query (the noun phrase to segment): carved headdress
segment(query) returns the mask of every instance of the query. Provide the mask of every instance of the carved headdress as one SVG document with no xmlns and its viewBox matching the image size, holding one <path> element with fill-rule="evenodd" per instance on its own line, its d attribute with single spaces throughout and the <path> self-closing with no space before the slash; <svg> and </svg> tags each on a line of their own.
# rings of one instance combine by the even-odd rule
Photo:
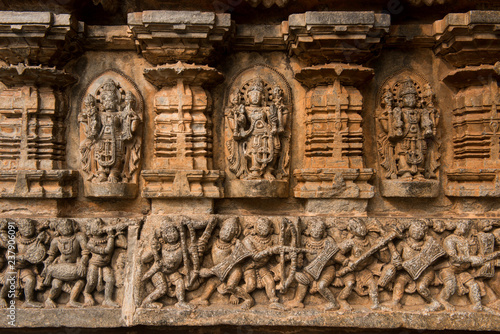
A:
<svg viewBox="0 0 500 334">
<path fill-rule="evenodd" d="M 400 88 L 399 95 L 400 97 L 404 97 L 406 95 L 412 94 L 417 95 L 418 93 L 415 87 L 415 85 L 414 81 L 409 78 L 402 82 L 401 89 Z"/>
<path fill-rule="evenodd" d="M 262 79 L 258 77 L 251 81 L 249 85 L 248 92 L 255 91 L 264 92 L 264 83 Z"/>
</svg>

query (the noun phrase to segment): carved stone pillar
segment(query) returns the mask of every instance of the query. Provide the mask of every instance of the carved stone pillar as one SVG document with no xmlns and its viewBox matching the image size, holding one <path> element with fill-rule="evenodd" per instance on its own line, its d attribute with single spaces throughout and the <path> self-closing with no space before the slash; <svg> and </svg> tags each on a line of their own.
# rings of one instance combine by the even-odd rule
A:
<svg viewBox="0 0 500 334">
<path fill-rule="evenodd" d="M 144 74 L 147 80 L 160 88 L 154 99 L 155 110 L 154 159 L 154 169 L 141 172 L 145 182 L 143 196 L 149 198 L 196 197 L 217 198 L 224 196 L 220 183 L 224 173 L 212 168 L 212 123 L 211 119 L 212 103 L 210 94 L 202 86 L 214 84 L 222 80 L 224 75 L 210 67 L 184 64 L 180 62 L 174 65 L 165 65 L 145 70 Z"/>
<path fill-rule="evenodd" d="M 65 120 L 69 104 L 64 89 L 77 81 L 75 76 L 50 66 L 62 66 L 69 60 L 73 52 L 78 50 L 78 44 L 74 40 L 77 33 L 77 23 L 70 15 L 62 14 L 58 15 L 47 12 L 0 12 L 0 28 L 2 32 L 2 41 L 0 45 L 0 58 L 9 64 L 0 68 L 0 80 L 7 87 L 0 92 L 0 198 L 49 198 L 54 199 L 75 197 L 77 192 L 77 172 L 65 169 L 66 140 L 65 135 Z"/>
<path fill-rule="evenodd" d="M 498 38 L 498 26 L 500 22 L 500 13 L 495 11 L 471 11 L 463 14 L 448 14 L 445 18 L 434 23 L 434 32 L 437 42 L 435 53 L 458 69 L 448 73 L 443 81 L 455 92 L 452 110 L 453 134 L 452 150 L 453 154 L 452 164 L 447 170 L 445 192 L 446 196 L 461 197 L 500 197 L 499 117 L 498 112 L 500 101 L 498 84 L 500 77 L 500 63 L 497 62 L 500 56 L 500 42 Z"/>
<path fill-rule="evenodd" d="M 218 83 L 223 79 L 223 75 L 213 68 L 204 65 L 212 62 L 220 49 L 224 48 L 232 27 L 230 15 L 196 11 L 168 11 L 158 10 L 132 13 L 128 14 L 128 25 L 138 48 L 144 58 L 158 67 L 145 69 L 144 74 L 147 80 L 160 89 L 154 96 L 154 134 L 153 161 L 146 163 L 149 169 L 143 171 L 142 175 L 144 180 L 143 197 L 152 198 L 153 213 L 182 212 L 190 211 L 213 212 L 213 198 L 223 197 L 223 191 L 220 184 L 224 175 L 223 171 L 213 170 L 212 161 L 212 100 L 206 86 Z"/>
<path fill-rule="evenodd" d="M 295 197 L 308 199 L 306 206 L 307 212 L 326 213 L 337 207 L 339 211 L 366 211 L 368 199 L 374 197 L 373 186 L 368 183 L 373 175 L 373 170 L 365 167 L 363 159 L 363 142 L 362 121 L 363 99 L 361 91 L 355 87 L 366 83 L 373 75 L 373 70 L 356 64 L 363 64 L 375 55 L 381 46 L 380 39 L 389 31 L 390 15 L 371 12 L 309 12 L 289 16 L 288 50 L 303 64 L 301 69 L 296 71 L 296 79 L 309 89 L 305 97 L 306 123 L 306 140 L 304 165 L 294 171 L 297 183 L 294 189 Z"/>
<path fill-rule="evenodd" d="M 361 114 L 363 99 L 360 92 L 353 86 L 368 81 L 372 76 L 374 70 L 360 66 L 343 64 L 329 64 L 303 68 L 296 75 L 296 79 L 309 88 L 306 98 L 306 109 L 307 113 L 306 128 L 306 168 L 294 170 L 294 174 L 298 183 L 294 190 L 295 197 L 302 198 L 357 198 L 364 199 L 373 197 L 373 186 L 369 185 L 368 180 L 373 176 L 373 170 L 369 168 L 364 168 L 362 156 L 363 152 L 363 136 L 361 124 L 362 118 Z"/>
</svg>

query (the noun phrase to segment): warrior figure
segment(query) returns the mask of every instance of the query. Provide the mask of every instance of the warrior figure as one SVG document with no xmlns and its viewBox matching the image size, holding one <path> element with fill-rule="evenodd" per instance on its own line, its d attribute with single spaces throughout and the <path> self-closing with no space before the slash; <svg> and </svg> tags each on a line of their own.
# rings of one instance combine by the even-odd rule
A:
<svg viewBox="0 0 500 334">
<path fill-rule="evenodd" d="M 245 249 L 238 237 L 242 231 L 237 217 L 227 219 L 223 222 L 219 232 L 219 237 L 215 239 L 211 246 L 211 256 L 214 268 L 210 269 L 204 268 L 200 270 L 200 276 L 205 277 L 210 277 L 201 296 L 192 301 L 193 304 L 208 306 L 210 297 L 216 289 L 222 294 L 230 293 L 234 298 L 230 299 L 238 303 L 240 298 L 244 301 L 241 305 L 242 309 L 250 309 L 254 304 L 254 300 L 242 287 L 238 286 L 243 275 L 241 263 L 237 262 L 243 260 L 245 255 L 239 257 L 239 251 Z M 218 267 L 225 267 L 222 275 L 217 271 Z M 232 263 L 228 260 L 232 255 L 237 260 Z M 227 260 L 227 267 L 225 265 Z"/>
<path fill-rule="evenodd" d="M 311 251 L 305 253 L 306 260 L 308 265 L 304 267 L 302 271 L 297 272 L 295 276 L 298 286 L 293 300 L 289 301 L 284 305 L 295 308 L 304 308 L 303 301 L 307 293 L 308 286 L 310 293 L 314 293 L 319 292 L 326 300 L 325 310 L 335 310 L 339 308 L 335 298 L 329 287 L 334 280 L 336 275 L 334 264 L 336 262 L 348 264 L 344 261 L 348 261 L 343 255 L 338 252 L 339 248 L 331 237 L 327 235 L 327 231 L 325 223 L 319 219 L 315 219 L 310 222 L 305 234 L 303 245 L 307 251 Z"/>
<path fill-rule="evenodd" d="M 88 237 L 87 247 L 91 254 L 87 275 L 87 283 L 83 293 L 85 301 L 85 306 L 93 306 L 95 302 L 92 296 L 92 292 L 97 288 L 98 292 L 104 290 L 104 300 L 102 305 L 116 308 L 120 306 L 112 300 L 112 297 L 115 284 L 115 277 L 113 268 L 111 266 L 111 261 L 114 253 L 115 247 L 127 248 L 126 239 L 120 238 L 115 239 L 117 236 L 114 229 L 105 229 L 102 219 L 95 219 L 87 225 L 86 230 Z M 105 283 L 103 288 L 102 280 Z"/>
<path fill-rule="evenodd" d="M 84 287 L 89 257 L 89 252 L 87 248 L 87 241 L 85 236 L 82 232 L 77 232 L 77 223 L 69 218 L 50 223 L 52 229 L 56 231 L 56 236 L 52 241 L 49 248 L 47 260 L 44 262 L 45 268 L 41 275 L 46 277 L 43 283 L 46 287 L 52 285 L 45 303 L 45 307 L 52 308 L 58 307 L 55 302 L 62 290 L 70 293 L 68 306 L 73 307 L 82 307 L 82 304 L 77 301 L 80 293 Z M 70 282 L 74 282 L 73 289 L 68 288 Z"/>
<path fill-rule="evenodd" d="M 416 290 L 429 304 L 425 311 L 437 311 L 444 307 L 431 294 L 429 287 L 434 281 L 435 277 L 435 273 L 431 263 L 445 254 L 443 249 L 433 237 L 426 235 L 427 225 L 423 220 L 416 220 L 411 223 L 409 229 L 407 238 L 403 239 L 396 247 L 398 257 L 395 264 L 398 269 L 404 268 L 408 271 L 400 273 L 396 279 L 393 290 L 393 299 L 392 303 L 394 308 L 401 308 L 401 300 L 408 285 L 415 291 Z"/>
<path fill-rule="evenodd" d="M 350 262 L 345 268 L 349 269 L 347 274 L 342 278 L 344 286 L 338 297 L 340 305 L 344 310 L 352 311 L 352 307 L 348 304 L 347 300 L 354 289 L 361 295 L 365 295 L 367 290 L 372 302 L 371 309 L 378 309 L 382 308 L 379 302 L 378 286 L 374 274 L 372 267 L 377 265 L 377 260 L 373 255 L 367 257 L 361 261 L 357 261 L 370 251 L 372 244 L 367 234 L 367 229 L 364 222 L 360 219 L 351 219 L 348 223 L 348 230 L 352 237 L 344 241 L 339 245 L 342 254 L 350 254 L 349 258 Z M 353 263 L 359 263 L 356 265 Z"/>
<path fill-rule="evenodd" d="M 175 285 L 175 295 L 177 299 L 176 308 L 193 309 L 194 307 L 186 302 L 185 293 L 186 289 L 186 285 L 183 274 L 180 272 L 188 259 L 182 244 L 178 228 L 170 221 L 165 221 L 159 229 L 155 231 L 155 234 L 151 242 L 151 247 L 144 252 L 141 259 L 142 263 L 146 264 L 152 262 L 152 267 L 142 276 L 142 281 L 145 282 L 150 279 L 155 289 L 143 301 L 141 307 L 146 308 L 161 308 L 162 304 L 155 301 L 167 294 L 171 285 Z"/>
<path fill-rule="evenodd" d="M 459 295 L 465 295 L 468 291 L 470 301 L 473 305 L 473 311 L 485 311 L 492 312 L 492 310 L 482 305 L 480 286 L 469 271 L 473 267 L 478 267 L 484 265 L 487 260 L 492 260 L 498 257 L 499 253 L 492 253 L 490 258 L 487 256 L 475 256 L 471 254 L 472 241 L 468 238 L 472 223 L 470 220 L 462 220 L 457 223 L 454 233 L 445 238 L 444 243 L 444 248 L 449 257 L 449 265 L 440 271 L 440 278 L 444 285 L 439 297 L 440 302 L 449 310 L 454 310 L 454 308 L 449 302 L 451 296 L 458 292 Z"/>
<path fill-rule="evenodd" d="M 83 169 L 89 176 L 89 181 L 96 177 L 96 182 L 105 182 L 116 183 L 122 181 L 126 183 L 135 169 L 136 159 L 132 147 L 133 135 L 137 130 L 141 120 L 135 109 L 135 97 L 128 91 L 122 101 L 120 88 L 113 80 L 109 79 L 97 90 L 98 101 L 91 93 L 84 99 L 84 109 L 79 116 L 79 121 L 84 125 L 86 138 L 81 145 Z"/>
<path fill-rule="evenodd" d="M 253 255 L 251 260 L 244 264 L 243 268 L 244 272 L 245 289 L 247 293 L 253 292 L 256 288 L 260 288 L 264 287 L 267 295 L 270 301 L 270 308 L 282 310 L 287 309 L 280 303 L 276 293 L 276 286 L 274 276 L 270 269 L 270 263 L 274 255 L 280 251 L 273 246 L 278 246 L 278 240 L 277 235 L 273 234 L 273 224 L 268 218 L 259 218 L 255 224 L 254 231 L 243 239 L 243 243 L 247 249 L 251 251 Z"/>
</svg>

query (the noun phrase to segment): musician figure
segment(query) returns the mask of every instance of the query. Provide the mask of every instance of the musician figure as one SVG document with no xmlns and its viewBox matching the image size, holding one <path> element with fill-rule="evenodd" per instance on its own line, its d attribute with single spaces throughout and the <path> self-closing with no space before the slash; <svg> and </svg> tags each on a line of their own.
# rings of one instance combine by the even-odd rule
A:
<svg viewBox="0 0 500 334">
<path fill-rule="evenodd" d="M 200 297 L 196 298 L 192 301 L 193 304 L 206 306 L 210 305 L 209 299 L 216 289 L 222 294 L 231 294 L 231 300 L 237 303 L 242 299 L 241 308 L 246 310 L 250 308 L 254 305 L 254 300 L 242 287 L 238 286 L 243 275 L 241 261 L 246 257 L 239 255 L 241 250 L 245 249 L 238 237 L 242 231 L 237 216 L 224 220 L 218 234 L 218 237 L 214 238 L 209 248 L 213 266 L 212 269 L 202 268 L 200 272 L 200 277 L 209 277 L 208 281 Z M 219 274 L 218 267 L 224 267 L 223 274 Z M 204 236 L 201 236 L 200 241 L 205 240 Z M 232 257 L 235 261 L 229 261 Z M 248 255 L 252 254 L 248 252 Z"/>
<path fill-rule="evenodd" d="M 87 241 L 85 235 L 77 230 L 78 226 L 76 222 L 70 219 L 64 219 L 50 223 L 52 229 L 56 231 L 56 236 L 52 241 L 48 253 L 49 256 L 45 262 L 45 268 L 41 275 L 46 277 L 43 283 L 46 287 L 52 285 L 45 303 L 46 308 L 57 308 L 55 301 L 63 290 L 71 294 L 67 305 L 71 307 L 82 307 L 83 305 L 77 301 L 78 298 L 85 285 L 85 280 L 90 252 L 87 247 Z M 68 288 L 70 283 L 74 284 L 72 288 Z"/>
<path fill-rule="evenodd" d="M 295 278 L 298 284 L 294 299 L 285 303 L 286 306 L 294 308 L 304 308 L 303 302 L 308 290 L 312 294 L 319 292 L 327 302 L 324 307 L 325 311 L 340 309 L 334 296 L 329 287 L 335 278 L 335 262 L 347 264 L 347 259 L 338 252 L 339 248 L 333 239 L 327 233 L 327 228 L 324 222 L 319 219 L 314 219 L 309 222 L 308 228 L 305 230 L 302 244 L 306 250 L 311 251 L 305 253 L 305 257 L 307 264 L 303 269 L 295 274 Z"/>
<path fill-rule="evenodd" d="M 486 261 L 484 256 L 473 256 L 471 250 L 474 242 L 468 238 L 471 229 L 472 221 L 468 220 L 460 220 L 455 227 L 454 233 L 445 238 L 443 246 L 449 258 L 449 265 L 440 271 L 440 278 L 444 285 L 439 297 L 440 302 L 449 310 L 455 309 L 449 302 L 451 296 L 458 292 L 459 295 L 465 295 L 468 291 L 470 302 L 473 304 L 472 309 L 475 311 L 483 311 L 492 312 L 492 310 L 482 305 L 480 288 L 476 280 L 469 271 L 473 267 L 478 267 L 484 265 Z M 489 261 L 496 257 L 492 257 Z"/>
<path fill-rule="evenodd" d="M 405 291 L 417 291 L 428 304 L 426 312 L 437 311 L 444 308 L 439 301 L 433 297 L 428 287 L 434 282 L 435 276 L 434 268 L 432 266 L 433 262 L 445 254 L 444 250 L 434 238 L 426 234 L 427 230 L 427 224 L 421 220 L 416 220 L 411 223 L 408 232 L 408 236 L 396 245 L 397 255 L 394 263 L 397 269 L 405 269 L 406 271 L 400 271 L 396 278 L 393 290 L 393 297 L 392 304 L 395 309 L 401 309 L 401 300 Z"/>
<path fill-rule="evenodd" d="M 283 304 L 280 303 L 276 293 L 276 286 L 274 276 L 270 269 L 272 260 L 280 250 L 274 246 L 279 246 L 278 236 L 272 233 L 274 229 L 272 222 L 266 218 L 259 218 L 256 222 L 252 232 L 243 239 L 243 244 L 253 255 L 251 260 L 247 261 L 243 267 L 244 273 L 245 289 L 248 294 L 252 293 L 255 289 L 264 287 L 267 295 L 270 301 L 269 307 L 273 309 L 286 310 Z"/>
<path fill-rule="evenodd" d="M 122 232 L 118 232 L 122 237 L 116 239 L 115 230 L 111 229 L 105 229 L 102 219 L 97 218 L 91 221 L 87 226 L 86 231 L 89 238 L 87 246 L 91 254 L 87 276 L 87 283 L 83 293 L 85 301 L 85 306 L 93 306 L 95 303 L 92 293 L 96 290 L 100 291 L 104 290 L 104 301 L 101 305 L 116 308 L 120 305 L 113 301 L 112 297 L 115 284 L 115 276 L 113 268 L 111 266 L 111 261 L 114 253 L 115 247 L 127 248 L 126 240 L 123 236 Z"/>
<path fill-rule="evenodd" d="M 44 232 L 37 233 L 37 221 L 29 219 L 20 219 L 17 223 L 18 232 L 16 234 L 16 250 L 12 252 L 15 254 L 15 263 L 14 268 L 16 271 L 16 290 L 23 289 L 25 300 L 23 308 L 40 308 L 44 305 L 36 301 L 36 296 L 35 294 L 38 270 L 36 265 L 42 263 L 46 253 L 45 245 L 48 241 L 48 235 Z M 0 292 L 0 299 L 5 301 L 8 294 L 8 285 L 6 281 Z"/>
</svg>

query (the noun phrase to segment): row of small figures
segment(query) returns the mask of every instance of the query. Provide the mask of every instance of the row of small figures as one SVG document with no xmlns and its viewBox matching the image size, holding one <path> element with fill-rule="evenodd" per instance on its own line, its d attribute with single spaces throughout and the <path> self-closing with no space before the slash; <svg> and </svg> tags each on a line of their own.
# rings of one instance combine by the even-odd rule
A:
<svg viewBox="0 0 500 334">
<path fill-rule="evenodd" d="M 382 219 L 366 218 L 334 219 L 312 218 L 294 219 L 261 217 L 242 226 L 238 217 L 213 216 L 207 219 L 180 217 L 165 217 L 150 236 L 145 236 L 140 254 L 141 264 L 141 277 L 139 287 L 144 287 L 141 308 L 160 308 L 164 305 L 161 301 L 166 296 L 175 298 L 177 307 L 190 310 L 198 306 L 208 306 L 214 292 L 229 296 L 229 301 L 246 310 L 252 308 L 256 303 L 252 292 L 264 288 L 270 308 L 281 310 L 303 308 L 306 295 L 319 294 L 325 301 L 324 310 L 354 310 L 348 301 L 354 292 L 362 296 L 368 295 L 374 310 L 402 309 L 403 296 L 417 292 L 426 303 L 423 312 L 452 311 L 456 308 L 450 301 L 453 295 L 468 295 L 471 311 L 496 313 L 500 292 L 495 271 L 500 253 L 497 249 L 500 242 L 499 222 L 491 220 Z M 392 292 L 392 300 L 387 305 L 380 302 L 380 291 Z M 483 305 L 485 292 L 489 294 L 489 306 Z M 342 288 L 335 296 L 331 287 Z M 186 295 L 188 291 L 194 298 L 188 302 Z M 285 294 L 291 297 L 284 302 Z M 436 294 L 437 287 L 443 285 Z"/>
</svg>

